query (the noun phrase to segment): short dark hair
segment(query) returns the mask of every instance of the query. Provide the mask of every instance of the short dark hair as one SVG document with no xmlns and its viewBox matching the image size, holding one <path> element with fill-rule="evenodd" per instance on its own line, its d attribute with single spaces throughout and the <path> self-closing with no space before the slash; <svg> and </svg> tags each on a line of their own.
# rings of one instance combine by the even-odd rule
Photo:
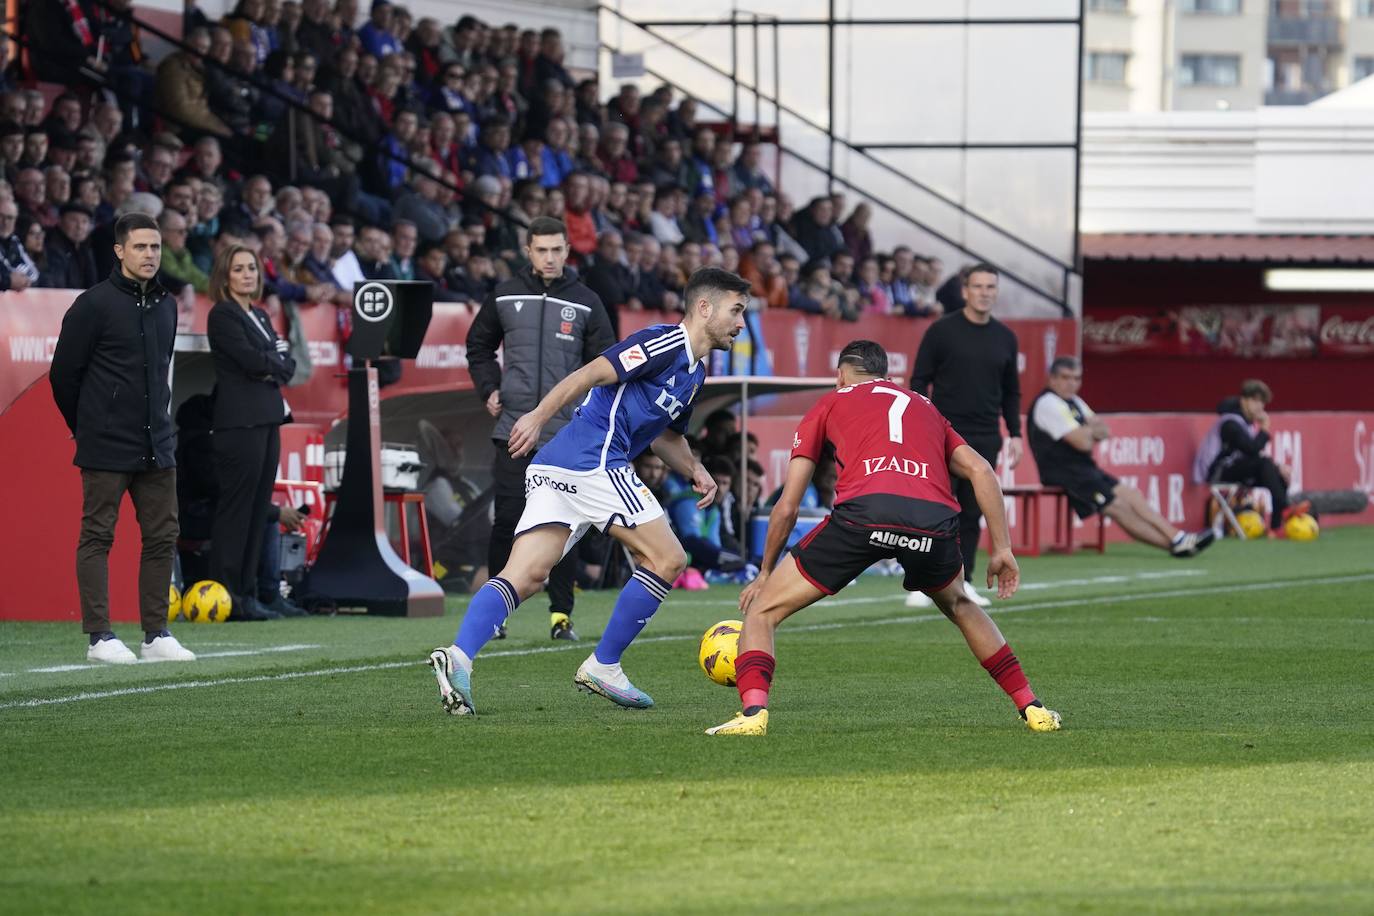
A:
<svg viewBox="0 0 1374 916">
<path fill-rule="evenodd" d="M 703 424 L 703 429 L 709 429 L 719 424 L 728 423 L 732 429 L 737 427 L 738 419 L 734 412 L 726 408 L 722 408 L 711 412 L 706 418 Z"/>
<path fill-rule="evenodd" d="M 1000 278 L 1000 271 L 994 266 L 985 262 L 978 262 L 966 268 L 962 273 L 965 285 L 971 276 L 976 273 L 987 273 Z"/>
<path fill-rule="evenodd" d="M 1081 369 L 1081 364 L 1078 358 L 1070 355 L 1056 357 L 1049 366 L 1049 374 L 1053 375 L 1063 371 L 1075 371 Z"/>
<path fill-rule="evenodd" d="M 1263 404 L 1268 405 L 1272 399 L 1272 392 L 1269 386 L 1261 380 L 1255 379 L 1244 380 L 1241 386 L 1240 393 L 1241 398 L 1255 398 L 1260 400 Z"/>
<path fill-rule="evenodd" d="M 736 473 L 736 468 L 733 462 L 729 458 L 722 456 L 708 456 L 703 462 L 704 469 L 710 474 L 734 477 Z"/>
<path fill-rule="evenodd" d="M 847 364 L 865 374 L 884 378 L 888 371 L 888 357 L 883 347 L 875 342 L 867 340 L 853 340 L 840 351 L 838 362 L 841 366 Z"/>
<path fill-rule="evenodd" d="M 114 229 L 114 244 L 122 247 L 133 230 L 149 229 L 160 231 L 157 222 L 149 215 L 139 212 L 132 212 L 120 217 L 116 222 Z"/>
<path fill-rule="evenodd" d="M 552 217 L 542 216 L 531 220 L 528 229 L 528 236 L 532 238 L 534 236 L 560 235 L 567 239 L 567 230 L 565 224 L 560 220 Z"/>
<path fill-rule="evenodd" d="M 701 267 L 694 271 L 688 280 L 683 293 L 683 302 L 689 308 L 699 297 L 704 296 L 714 302 L 716 298 L 722 294 L 732 292 L 748 296 L 752 288 L 750 282 L 729 271 L 714 267 Z"/>
</svg>

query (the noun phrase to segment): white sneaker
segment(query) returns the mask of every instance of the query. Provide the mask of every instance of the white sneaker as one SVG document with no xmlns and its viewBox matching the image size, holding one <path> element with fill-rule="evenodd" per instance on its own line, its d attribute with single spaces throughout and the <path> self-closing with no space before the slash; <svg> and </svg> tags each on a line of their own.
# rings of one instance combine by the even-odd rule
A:
<svg viewBox="0 0 1374 916">
<path fill-rule="evenodd" d="M 118 638 L 101 640 L 88 647 L 87 660 L 110 664 L 134 664 L 138 660 L 134 653 Z"/>
<path fill-rule="evenodd" d="M 971 582 L 965 581 L 964 586 L 966 592 L 969 598 L 976 604 L 981 607 L 988 607 L 991 603 L 990 599 L 978 592 Z"/>
<path fill-rule="evenodd" d="M 145 641 L 141 643 L 141 657 L 144 662 L 179 661 L 193 661 L 197 658 L 193 653 L 185 648 L 170 634 L 156 636 L 151 643 Z"/>
<path fill-rule="evenodd" d="M 905 605 L 907 608 L 920 609 L 926 609 L 934 607 L 934 602 L 927 594 L 921 591 L 915 591 L 913 592 L 908 592 L 905 599 Z"/>
</svg>

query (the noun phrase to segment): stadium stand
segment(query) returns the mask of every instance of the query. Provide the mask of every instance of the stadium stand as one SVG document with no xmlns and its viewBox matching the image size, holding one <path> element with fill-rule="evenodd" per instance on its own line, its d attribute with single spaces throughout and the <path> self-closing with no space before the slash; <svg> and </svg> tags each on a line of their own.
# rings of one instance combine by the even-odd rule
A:
<svg viewBox="0 0 1374 916">
<path fill-rule="evenodd" d="M 732 125 L 698 123 L 695 102 L 664 86 L 645 96 L 628 84 L 603 103 L 597 82 L 568 72 L 558 30 L 493 26 L 466 15 L 449 25 L 383 2 L 351 21 L 355 5 L 244 0 L 217 23 L 190 6 L 180 36 L 164 33 L 123 0 L 30 0 L 20 54 L 0 85 L 0 198 L 14 198 L 28 237 L 6 234 L 12 283 L 56 288 L 84 285 L 93 253 L 98 274 L 108 266 L 98 252 L 117 212 L 177 212 L 187 235 L 162 278 L 174 292 L 196 284 L 216 246 L 237 240 L 266 251 L 272 291 L 281 302 L 338 302 L 350 279 L 350 246 L 367 277 L 412 275 L 411 254 L 380 253 L 362 231 L 326 255 L 307 246 L 340 214 L 394 236 L 398 217 L 446 253 L 438 280 L 447 299 L 475 303 L 519 266 L 522 226 L 538 215 L 558 216 L 569 225 L 578 269 L 615 279 L 602 285 L 613 311 L 674 310 L 687 274 L 701 264 L 738 269 L 753 280 L 767 306 L 851 319 L 863 314 L 931 315 L 942 267 L 899 243 L 889 254 L 875 249 L 866 203 L 842 214 L 843 195 L 817 197 L 798 208 L 762 167 L 759 143 Z M 155 61 L 142 48 L 153 38 L 170 49 Z M 611 231 L 620 233 L 620 246 L 599 243 Z M 14 279 L 18 267 L 37 278 Z"/>
</svg>

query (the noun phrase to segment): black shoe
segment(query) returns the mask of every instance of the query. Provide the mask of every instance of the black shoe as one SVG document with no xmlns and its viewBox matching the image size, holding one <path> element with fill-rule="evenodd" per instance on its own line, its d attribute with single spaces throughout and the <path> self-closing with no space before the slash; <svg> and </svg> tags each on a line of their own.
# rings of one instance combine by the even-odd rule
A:
<svg viewBox="0 0 1374 916">
<path fill-rule="evenodd" d="M 290 601 L 278 593 L 269 601 L 265 602 L 259 599 L 259 606 L 282 617 L 301 617 L 308 616 L 308 611 Z"/>
<path fill-rule="evenodd" d="M 572 626 L 570 620 L 564 619 L 554 624 L 551 628 L 551 640 L 579 641 L 579 638 Z"/>
<path fill-rule="evenodd" d="M 235 598 L 229 620 L 245 622 L 274 620 L 281 619 L 281 615 L 263 606 L 254 598 L 244 596 Z"/>
<path fill-rule="evenodd" d="M 493 639 L 503 640 L 507 638 L 507 626 L 503 623 L 498 625 Z"/>
</svg>

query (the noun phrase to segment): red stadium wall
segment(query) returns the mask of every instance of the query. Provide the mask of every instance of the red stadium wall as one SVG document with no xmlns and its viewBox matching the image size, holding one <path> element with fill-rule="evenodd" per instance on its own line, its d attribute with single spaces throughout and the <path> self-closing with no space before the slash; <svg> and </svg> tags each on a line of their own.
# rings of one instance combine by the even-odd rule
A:
<svg viewBox="0 0 1374 916">
<path fill-rule="evenodd" d="M 51 400 L 45 374 L 62 317 L 74 294 L 67 290 L 0 294 L 0 447 L 6 510 L 14 521 L 0 536 L 0 556 L 5 557 L 0 593 L 0 619 L 74 620 L 78 618 L 72 559 L 79 521 L 79 476 L 71 462 L 72 444 Z M 1208 420 L 1205 416 L 1125 416 L 1112 418 L 1115 434 L 1102 458 L 1105 467 L 1122 477 L 1136 476 L 1147 495 L 1160 500 L 1162 510 L 1190 526 L 1199 523 L 1203 496 L 1187 479 L 1188 463 Z M 848 324 L 787 311 L 762 314 L 760 366 L 770 374 L 829 376 L 838 349 L 856 336 L 879 340 L 891 351 L 893 374 L 905 376 L 926 322 L 881 317 Z M 1280 412 L 1275 417 L 1281 455 L 1294 452 L 1305 488 L 1374 488 L 1374 413 L 1296 415 Z M 333 307 L 306 307 L 301 314 L 316 370 L 308 384 L 287 391 L 297 418 L 308 421 L 285 429 L 282 471 L 294 477 L 318 466 L 319 454 L 308 446 L 343 413 L 342 338 Z M 419 359 L 406 365 L 402 381 L 383 392 L 387 400 L 416 395 L 464 391 L 469 385 L 465 339 L 472 312 L 464 306 L 439 306 Z M 1043 386 L 1047 362 L 1055 353 L 1074 352 L 1077 338 L 1071 321 L 1012 322 L 1021 344 L 1023 404 Z M 129 511 L 121 520 L 111 567 L 111 607 L 116 620 L 135 620 L 134 587 L 138 534 Z M 770 488 L 782 480 L 774 451 L 785 457 L 795 417 L 759 415 L 750 426 L 765 439 L 763 455 Z M 656 312 L 624 315 L 624 332 L 662 319 Z M 183 316 L 184 330 L 193 335 L 204 326 L 204 304 Z M 1013 472 L 1003 472 L 1007 484 L 1035 481 L 1030 462 Z M 736 345 L 737 366 L 747 365 L 749 343 L 743 338 Z M 1087 390 L 1090 403 L 1100 406 L 1091 376 Z M 187 346 L 193 351 L 198 339 L 187 337 Z M 1374 521 L 1368 512 L 1358 520 Z"/>
<path fill-rule="evenodd" d="M 1276 410 L 1374 410 L 1374 336 L 1367 334 L 1369 344 L 1338 358 L 1321 351 L 1316 357 L 1296 359 L 1253 359 L 1211 356 L 1196 358 L 1123 352 L 1099 355 L 1084 345 L 1084 398 L 1098 410 L 1113 411 L 1142 410 L 1211 411 L 1220 399 L 1235 393 L 1241 380 L 1253 377 L 1264 379 L 1274 389 Z M 1084 321 L 1112 322 L 1184 306 L 1231 305 L 1320 306 L 1323 327 L 1333 319 L 1360 326 L 1374 318 L 1374 294 L 1273 292 L 1263 287 L 1263 263 L 1125 262 L 1089 260 L 1084 271 Z"/>
</svg>

